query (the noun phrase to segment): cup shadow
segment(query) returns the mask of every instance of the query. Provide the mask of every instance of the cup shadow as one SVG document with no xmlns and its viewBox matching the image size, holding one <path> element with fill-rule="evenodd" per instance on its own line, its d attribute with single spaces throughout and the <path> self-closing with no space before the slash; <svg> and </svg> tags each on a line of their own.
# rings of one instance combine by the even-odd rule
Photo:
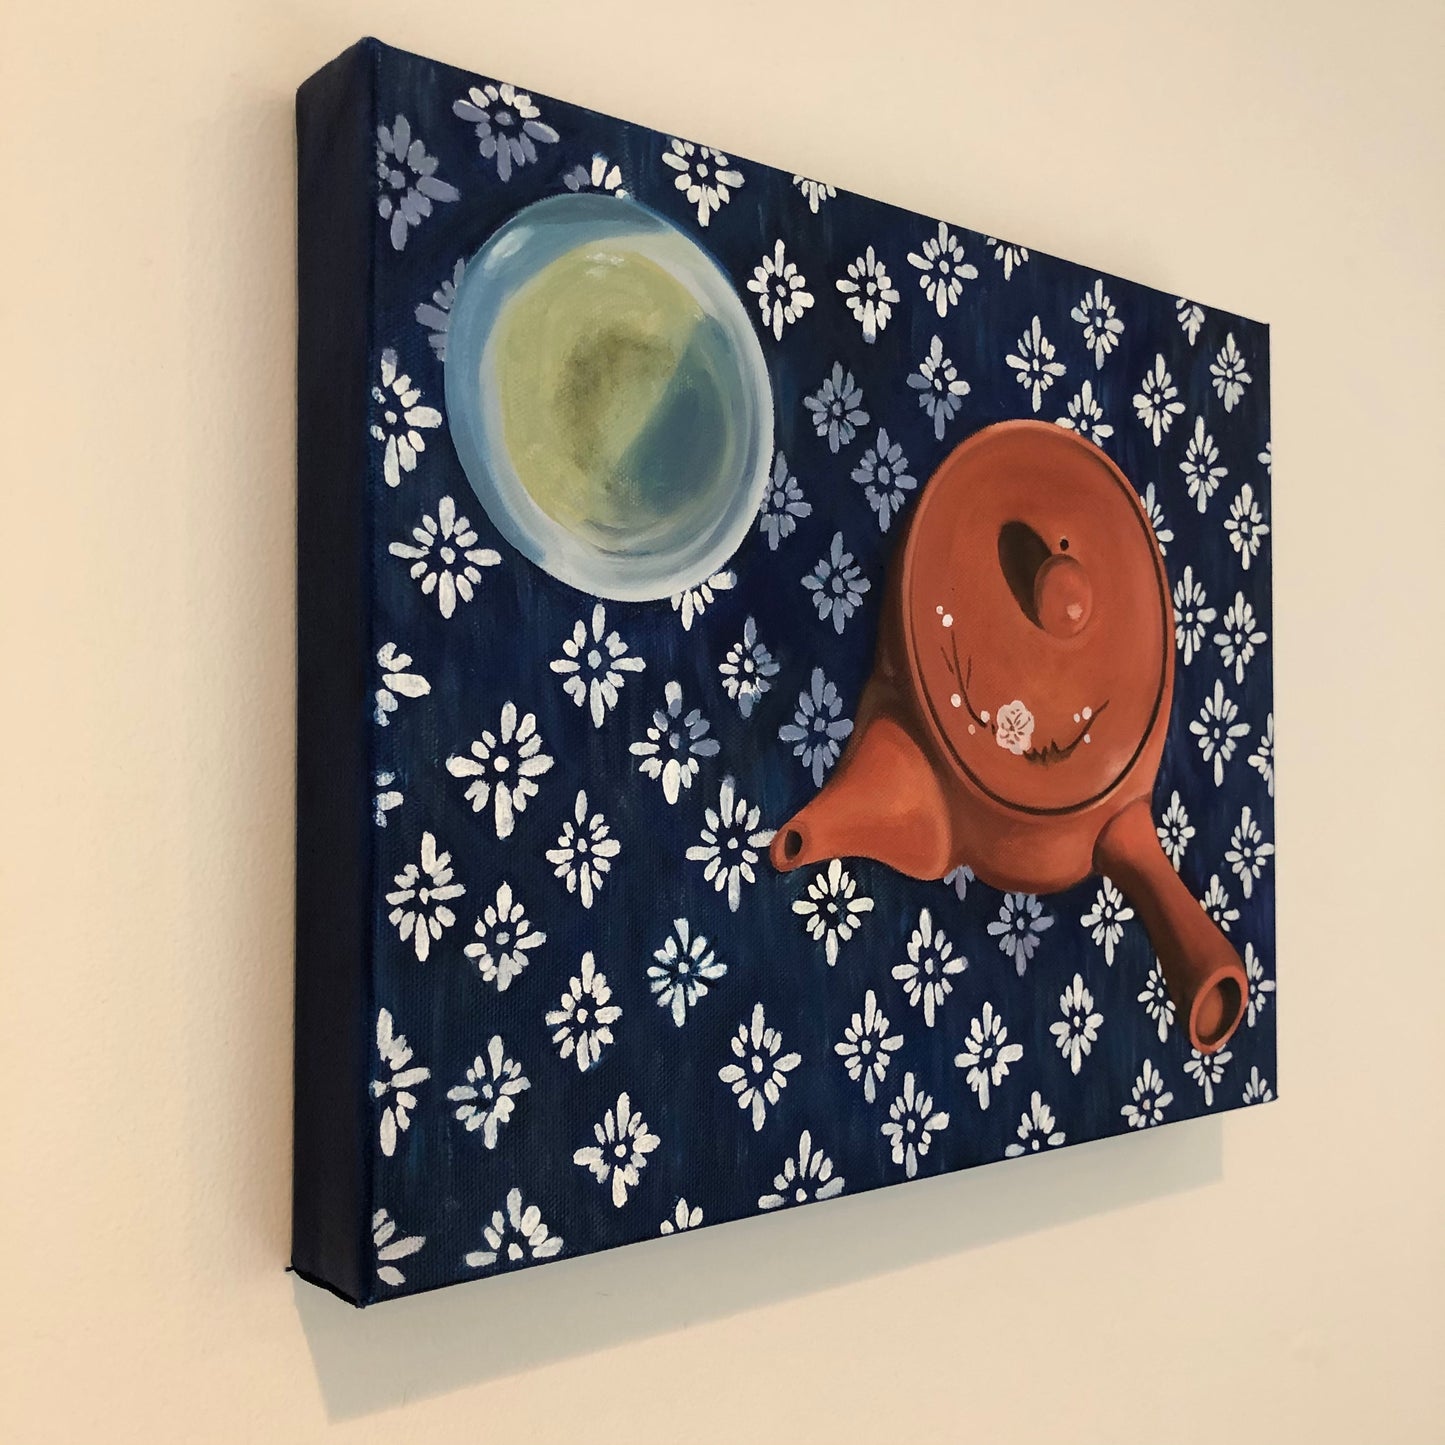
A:
<svg viewBox="0 0 1445 1445">
<path fill-rule="evenodd" d="M 1059 1226 L 1100 1213 L 1207 1186 L 1222 1178 L 1222 1122 L 1212 1116 L 1129 1137 L 1106 1138 L 1000 1168 L 983 1168 L 630 1246 L 358 1310 L 296 1278 L 293 1298 L 331 1421 L 347 1420 L 615 1346 L 794 1299 Z"/>
</svg>

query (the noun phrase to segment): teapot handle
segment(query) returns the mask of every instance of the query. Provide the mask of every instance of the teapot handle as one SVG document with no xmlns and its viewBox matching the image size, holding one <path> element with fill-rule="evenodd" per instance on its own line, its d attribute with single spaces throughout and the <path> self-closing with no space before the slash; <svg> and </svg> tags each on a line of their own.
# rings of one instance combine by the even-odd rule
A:
<svg viewBox="0 0 1445 1445">
<path fill-rule="evenodd" d="M 1122 889 L 1140 915 L 1160 963 L 1162 974 L 1193 1047 L 1206 1054 L 1220 1050 L 1237 1028 L 1248 1000 L 1248 980 L 1238 953 L 1181 880 L 1160 847 L 1147 798 L 1133 800 L 1103 828 L 1094 849 L 1094 866 Z"/>
</svg>

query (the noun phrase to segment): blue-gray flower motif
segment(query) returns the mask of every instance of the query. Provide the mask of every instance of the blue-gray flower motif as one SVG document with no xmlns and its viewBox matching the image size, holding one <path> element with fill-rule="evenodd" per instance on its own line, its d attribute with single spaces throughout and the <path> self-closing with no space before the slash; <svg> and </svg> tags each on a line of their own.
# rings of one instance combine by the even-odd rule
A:
<svg viewBox="0 0 1445 1445">
<path fill-rule="evenodd" d="M 899 444 L 891 442 L 885 428 L 880 428 L 875 445 L 865 451 L 859 464 L 852 473 L 853 479 L 865 488 L 865 497 L 877 516 L 880 530 L 887 533 L 892 518 L 903 508 L 907 492 L 916 489 L 917 481 L 908 471 L 908 462 Z"/>
<path fill-rule="evenodd" d="M 825 378 L 818 392 L 804 399 L 804 406 L 811 413 L 817 436 L 826 438 L 831 451 L 836 454 L 842 446 L 852 441 L 859 426 L 866 425 L 871 417 L 862 407 L 863 392 L 856 384 L 851 372 L 846 372 L 840 363 L 835 362 L 830 376 Z"/>
<path fill-rule="evenodd" d="M 909 387 L 919 392 L 919 405 L 933 421 L 936 439 L 942 440 L 946 425 L 960 409 L 963 397 L 969 393 L 971 384 L 959 377 L 955 363 L 944 354 L 941 337 L 935 335 L 931 340 L 929 353 L 920 363 L 917 371 L 908 375 L 906 381 Z"/>
<path fill-rule="evenodd" d="M 776 550 L 780 542 L 794 532 L 798 520 L 811 515 L 812 507 L 805 499 L 796 477 L 789 472 L 784 452 L 778 451 L 775 457 L 771 483 L 766 491 L 759 517 L 759 527 L 767 538 L 770 550 Z"/>
<path fill-rule="evenodd" d="M 770 678 L 778 672 L 779 666 L 766 646 L 758 639 L 755 619 L 750 616 L 746 619 L 742 640 L 731 647 L 718 667 L 724 689 L 737 703 L 742 717 L 749 717 L 757 701 L 771 689 Z"/>
<path fill-rule="evenodd" d="M 465 259 L 457 259 L 451 273 L 432 294 L 431 301 L 419 304 L 415 309 L 415 320 L 429 331 L 428 341 L 438 360 L 445 361 L 451 313 L 465 269 Z"/>
<path fill-rule="evenodd" d="M 779 740 L 793 744 L 793 752 L 811 772 L 815 786 L 822 786 L 825 774 L 838 758 L 842 743 L 853 731 L 853 721 L 842 716 L 842 701 L 834 683 L 827 680 L 821 668 L 814 668 L 809 687 L 800 693 L 793 720 L 779 730 Z"/>
<path fill-rule="evenodd" d="M 1029 961 L 1039 945 L 1042 933 L 1053 926 L 1054 917 L 1045 913 L 1036 896 L 1020 893 L 1008 893 L 1000 909 L 998 919 L 987 924 L 987 932 L 998 940 L 1000 950 L 1013 959 L 1019 976 L 1024 974 Z"/>
<path fill-rule="evenodd" d="M 380 217 L 390 222 L 389 234 L 393 248 L 399 251 L 404 248 L 409 230 L 431 214 L 433 202 L 455 202 L 460 195 L 455 187 L 436 176 L 437 159 L 427 153 L 420 138 L 412 136 L 410 124 L 404 115 L 398 114 L 392 126 L 379 125 L 377 129 L 376 162 L 379 191 L 377 206 Z"/>
<path fill-rule="evenodd" d="M 841 635 L 847 620 L 857 608 L 871 585 L 855 562 L 852 554 L 844 549 L 841 531 L 833 536 L 828 556 L 819 560 L 812 572 L 802 579 L 803 586 L 810 591 L 820 620 L 831 621 L 836 632 Z"/>
<path fill-rule="evenodd" d="M 466 98 L 455 101 L 452 108 L 457 117 L 472 124 L 483 157 L 495 160 L 498 178 L 504 183 L 510 180 L 513 170 L 538 159 L 537 143 L 554 144 L 560 139 L 558 133 L 540 120 L 540 112 L 528 94 L 507 83 L 489 83 L 471 87 Z"/>
</svg>

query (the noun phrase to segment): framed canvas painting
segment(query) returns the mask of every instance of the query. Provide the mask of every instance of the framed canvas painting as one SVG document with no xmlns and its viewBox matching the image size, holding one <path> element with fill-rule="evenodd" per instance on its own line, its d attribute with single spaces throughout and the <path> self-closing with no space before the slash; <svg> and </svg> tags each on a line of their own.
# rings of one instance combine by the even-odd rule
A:
<svg viewBox="0 0 1445 1445">
<path fill-rule="evenodd" d="M 362 41 L 299 90 L 300 576 L 297 1066 L 294 1267 L 358 1304 L 1269 1100 L 1275 1090 L 1269 351 L 1264 325 L 1010 242 L 467 71 Z"/>
</svg>

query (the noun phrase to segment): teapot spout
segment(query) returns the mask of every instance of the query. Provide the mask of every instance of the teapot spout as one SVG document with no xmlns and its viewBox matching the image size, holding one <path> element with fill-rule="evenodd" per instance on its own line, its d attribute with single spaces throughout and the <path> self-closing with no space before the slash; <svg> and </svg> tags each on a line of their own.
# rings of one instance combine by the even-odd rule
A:
<svg viewBox="0 0 1445 1445">
<path fill-rule="evenodd" d="M 831 778 L 816 796 L 778 830 L 770 846 L 770 861 L 782 873 L 834 857 L 863 857 L 877 861 L 911 877 L 927 880 L 940 879 L 953 864 L 948 805 L 933 766 L 914 738 L 888 712 L 860 710 L 859 724 Z"/>
</svg>

